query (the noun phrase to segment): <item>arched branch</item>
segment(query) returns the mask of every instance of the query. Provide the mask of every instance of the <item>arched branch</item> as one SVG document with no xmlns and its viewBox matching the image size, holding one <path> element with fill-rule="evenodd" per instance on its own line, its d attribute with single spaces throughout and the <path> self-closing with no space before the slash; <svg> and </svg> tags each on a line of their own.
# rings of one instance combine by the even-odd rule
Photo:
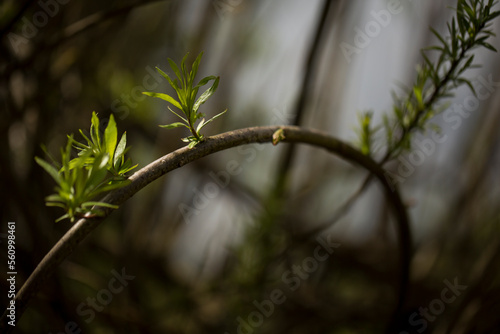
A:
<svg viewBox="0 0 500 334">
<path fill-rule="evenodd" d="M 111 204 L 120 205 L 150 183 L 169 172 L 210 154 L 242 145 L 253 143 L 268 143 L 273 141 L 273 135 L 276 131 L 281 129 L 281 142 L 309 144 L 324 149 L 366 169 L 377 178 L 383 187 L 396 216 L 400 251 L 401 271 L 398 302 L 395 315 L 399 312 L 402 305 L 408 284 L 411 253 L 411 240 L 408 217 L 400 196 L 397 190 L 393 188 L 386 178 L 384 169 L 372 159 L 351 146 L 323 132 L 292 126 L 271 126 L 267 127 L 254 127 L 231 131 L 208 138 L 192 149 L 185 147 L 177 150 L 162 157 L 136 172 L 129 178 L 132 182 L 126 186 L 108 194 L 102 201 Z M 62 261 L 72 254 L 79 243 L 111 213 L 110 209 L 103 208 L 104 217 L 84 217 L 74 224 L 41 261 L 16 295 L 16 318 L 19 319 L 25 310 L 29 301 L 36 293 L 45 280 L 52 274 Z M 2 317 L 0 325 L 0 333 L 10 333 L 15 327 L 7 325 L 7 310 Z"/>
</svg>

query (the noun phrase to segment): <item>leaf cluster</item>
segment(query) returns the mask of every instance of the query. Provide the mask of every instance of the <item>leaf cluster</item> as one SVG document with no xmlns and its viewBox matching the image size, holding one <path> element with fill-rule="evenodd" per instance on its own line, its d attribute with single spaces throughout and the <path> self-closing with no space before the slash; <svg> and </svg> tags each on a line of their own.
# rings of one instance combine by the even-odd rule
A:
<svg viewBox="0 0 500 334">
<path fill-rule="evenodd" d="M 100 123 L 96 113 L 94 111 L 91 119 L 90 138 L 80 129 L 79 131 L 85 140 L 87 144 L 78 142 L 73 140 L 74 147 L 79 150 L 79 158 L 72 160 L 76 162 L 82 157 L 86 157 L 86 164 L 92 164 L 94 159 L 102 155 L 108 155 L 109 159 L 106 167 L 113 177 L 112 181 L 118 181 L 123 179 L 125 174 L 137 166 L 132 166 L 131 159 L 125 159 L 125 153 L 130 149 L 126 147 L 126 132 L 124 132 L 119 142 L 116 123 L 113 115 L 110 116 L 109 121 L 104 131 L 104 136 L 102 139 L 100 128 Z"/>
<path fill-rule="evenodd" d="M 189 142 L 190 149 L 203 140 L 203 135 L 199 132 L 202 128 L 226 112 L 226 110 L 205 122 L 205 115 L 199 111 L 200 106 L 206 102 L 208 98 L 214 94 L 219 84 L 219 76 L 208 76 L 203 78 L 194 86 L 195 79 L 203 53 L 202 51 L 198 56 L 192 65 L 191 70 L 188 72 L 185 64 L 188 54 L 182 59 L 180 69 L 173 60 L 169 58 L 168 61 L 177 78 L 173 80 L 165 73 L 157 67 L 157 71 L 166 78 L 170 85 L 176 92 L 178 100 L 168 94 L 151 92 L 143 92 L 145 95 L 162 99 L 168 102 L 181 111 L 184 116 L 182 116 L 168 107 L 170 111 L 183 121 L 170 124 L 160 126 L 168 129 L 180 127 L 186 127 L 191 132 L 191 136 L 181 139 L 185 142 Z M 211 80 L 214 83 L 197 99 L 198 92 L 201 87 L 209 83 Z M 199 118 L 201 120 L 195 129 L 195 124 Z"/>
<path fill-rule="evenodd" d="M 53 165 L 39 157 L 35 157 L 36 162 L 53 178 L 57 185 L 55 189 L 56 193 L 46 197 L 46 205 L 51 206 L 62 207 L 67 213 L 60 217 L 55 222 L 68 218 L 73 222 L 77 218 L 87 214 L 99 215 L 103 212 L 95 206 L 117 209 L 117 207 L 103 202 L 95 201 L 95 198 L 109 191 L 122 187 L 129 183 L 125 175 L 129 171 L 135 168 L 129 159 L 125 159 L 126 147 L 126 133 L 124 133 L 118 143 L 117 128 L 112 114 L 102 136 L 99 127 L 99 120 L 95 112 L 92 116 L 90 132 L 90 139 L 81 129 L 80 132 L 87 143 L 81 143 L 75 140 L 72 135 L 68 136 L 67 144 L 61 151 L 61 163 L 56 162 L 53 158 Z M 78 157 L 71 159 L 74 149 L 78 150 Z"/>
<path fill-rule="evenodd" d="M 424 61 L 417 69 L 417 75 L 412 87 L 405 87 L 403 97 L 393 94 L 394 102 L 392 116 L 385 115 L 381 126 L 373 127 L 367 114 L 360 117 L 362 125 L 359 136 L 364 150 L 369 149 L 373 136 L 378 130 L 383 129 L 386 137 L 387 149 L 382 162 L 386 162 L 402 153 L 411 149 L 411 137 L 414 131 L 424 131 L 429 127 L 438 131 L 437 125 L 429 124 L 429 120 L 445 108 L 437 106 L 439 101 L 453 96 L 453 90 L 462 85 L 466 85 L 476 94 L 474 87 L 464 74 L 467 69 L 480 67 L 474 63 L 474 55 L 469 52 L 478 47 L 484 47 L 493 51 L 497 50 L 486 40 L 495 35 L 490 29 L 491 21 L 500 15 L 500 11 L 492 12 L 492 8 L 499 1 L 489 0 L 457 0 L 456 15 L 447 25 L 448 36 L 444 37 L 431 27 L 432 32 L 437 38 L 440 44 L 420 50 Z M 435 61 L 430 61 L 429 52 L 437 52 Z"/>
</svg>

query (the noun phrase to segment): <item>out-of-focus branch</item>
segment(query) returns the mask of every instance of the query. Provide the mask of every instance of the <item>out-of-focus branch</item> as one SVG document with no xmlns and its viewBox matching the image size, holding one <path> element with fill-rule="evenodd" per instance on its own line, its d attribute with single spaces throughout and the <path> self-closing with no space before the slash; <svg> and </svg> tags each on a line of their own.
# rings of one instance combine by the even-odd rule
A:
<svg viewBox="0 0 500 334">
<path fill-rule="evenodd" d="M 74 23 L 63 29 L 61 33 L 57 35 L 49 42 L 49 46 L 52 47 L 74 37 L 79 34 L 84 32 L 89 29 L 97 25 L 105 22 L 109 20 L 123 15 L 128 13 L 132 10 L 142 6 L 150 4 L 156 2 L 167 1 L 171 0 L 150 0 L 148 1 L 137 1 L 118 8 L 116 8 L 106 11 L 101 11 L 90 15 Z"/>
<path fill-rule="evenodd" d="M 14 62 L 8 67 L 6 73 L 11 73 L 14 69 L 21 68 L 28 68 L 33 63 L 40 53 L 46 50 L 52 50 L 76 36 L 96 26 L 115 18 L 120 17 L 139 7 L 156 2 L 165 1 L 172 1 L 170 0 L 150 0 L 148 1 L 138 1 L 116 8 L 101 11 L 87 16 L 73 23 L 66 27 L 55 32 L 54 35 L 36 44 L 34 49 L 37 52 L 32 52 L 28 57 L 22 60 Z"/>
<path fill-rule="evenodd" d="M 293 114 L 294 119 L 290 125 L 300 126 L 304 116 L 306 103 L 315 82 L 315 74 L 319 56 L 319 52 L 321 43 L 327 23 L 328 16 L 335 1 L 333 0 L 324 0 L 323 6 L 320 13 L 320 19 L 314 34 L 314 39 L 310 47 L 306 62 L 298 99 L 294 107 Z M 284 152 L 282 159 L 278 168 L 276 183 L 274 191 L 276 196 L 281 197 L 285 191 L 287 176 L 289 171 L 296 151 L 294 144 L 288 146 Z"/>
</svg>

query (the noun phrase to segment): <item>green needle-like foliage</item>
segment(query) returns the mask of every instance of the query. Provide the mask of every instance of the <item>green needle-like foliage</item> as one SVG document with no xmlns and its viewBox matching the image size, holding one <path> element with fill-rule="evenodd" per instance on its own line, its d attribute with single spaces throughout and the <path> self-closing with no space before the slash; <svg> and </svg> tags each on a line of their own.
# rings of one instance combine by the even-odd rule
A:
<svg viewBox="0 0 500 334">
<path fill-rule="evenodd" d="M 202 79 L 194 87 L 194 82 L 203 53 L 202 51 L 193 63 L 190 73 L 186 70 L 185 62 L 188 54 L 185 55 L 181 63 L 180 69 L 174 61 L 169 58 L 168 61 L 177 78 L 173 80 L 165 73 L 161 69 L 156 68 L 159 73 L 165 77 L 177 94 L 178 100 L 167 94 L 151 92 L 143 92 L 143 94 L 153 97 L 160 98 L 168 102 L 181 111 L 184 117 L 174 111 L 168 106 L 170 111 L 183 121 L 170 124 L 160 126 L 168 129 L 179 127 L 186 127 L 191 132 L 191 136 L 181 139 L 185 142 L 189 142 L 190 149 L 203 140 L 203 135 L 199 132 L 202 128 L 226 112 L 226 110 L 207 121 L 203 118 L 205 115 L 199 111 L 200 106 L 206 102 L 208 98 L 214 94 L 219 84 L 219 76 L 208 76 Z M 198 91 L 201 87 L 209 83 L 213 81 L 212 87 L 208 88 L 197 100 Z M 195 129 L 195 124 L 198 119 L 202 120 Z"/>
<path fill-rule="evenodd" d="M 77 218 L 87 214 L 99 215 L 103 212 L 93 207 L 98 206 L 116 209 L 118 207 L 103 202 L 95 201 L 95 198 L 107 192 L 121 187 L 129 183 L 124 174 L 137 166 L 131 166 L 130 159 L 125 160 L 126 144 L 126 133 L 122 136 L 120 142 L 117 142 L 117 130 L 113 115 L 109 118 L 109 122 L 104 132 L 104 138 L 102 138 L 99 129 L 99 120 L 94 111 L 92 118 L 90 133 L 90 139 L 81 129 L 80 132 L 87 142 L 86 144 L 80 143 L 73 139 L 73 135 L 69 136 L 65 148 L 61 150 L 61 164 L 54 162 L 55 166 L 40 158 L 35 157 L 36 162 L 53 178 L 57 185 L 55 189 L 56 193 L 51 195 L 46 198 L 47 205 L 61 207 L 67 212 L 55 221 L 59 221 L 68 218 L 73 222 Z M 71 159 L 73 148 L 79 149 L 78 157 Z"/>
<path fill-rule="evenodd" d="M 460 86 L 465 84 L 476 94 L 473 86 L 469 80 L 463 75 L 466 70 L 477 67 L 474 63 L 474 55 L 469 52 L 478 47 L 484 47 L 493 51 L 497 50 L 486 40 L 495 35 L 489 28 L 493 19 L 500 15 L 500 11 L 491 12 L 492 8 L 499 1 L 489 0 L 457 0 L 456 15 L 447 26 L 448 36 L 444 37 L 431 27 L 432 33 L 438 38 L 439 44 L 422 50 L 423 64 L 418 68 L 416 80 L 411 88 L 407 88 L 404 97 L 394 96 L 393 115 L 390 117 L 385 114 L 382 125 L 373 127 L 371 123 L 371 114 L 367 113 L 360 118 L 362 124 L 359 136 L 363 153 L 370 154 L 373 138 L 373 134 L 384 128 L 386 139 L 386 150 L 382 163 L 386 162 L 411 149 L 411 136 L 416 131 L 423 131 L 432 126 L 428 121 L 442 110 L 436 105 L 443 99 L 453 96 L 453 90 Z M 429 51 L 438 52 L 437 60 L 432 62 L 427 54 Z"/>
</svg>

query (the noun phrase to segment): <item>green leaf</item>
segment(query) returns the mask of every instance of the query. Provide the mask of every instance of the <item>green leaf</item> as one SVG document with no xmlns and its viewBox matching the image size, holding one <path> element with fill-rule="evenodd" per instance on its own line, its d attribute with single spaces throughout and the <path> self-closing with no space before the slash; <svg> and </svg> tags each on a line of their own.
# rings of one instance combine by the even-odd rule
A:
<svg viewBox="0 0 500 334">
<path fill-rule="evenodd" d="M 490 21 L 491 20 L 492 20 L 497 17 L 500 16 L 500 11 L 495 11 L 497 12 L 490 13 L 488 17 Z"/>
<path fill-rule="evenodd" d="M 107 174 L 107 169 L 106 167 L 109 160 L 109 154 L 103 154 L 95 159 L 93 164 L 88 172 L 88 177 L 83 187 L 84 189 L 83 193 L 88 195 L 97 188 L 99 187 L 104 180 Z"/>
<path fill-rule="evenodd" d="M 198 125 L 196 129 L 196 132 L 199 133 L 199 132 L 203 127 L 206 123 L 205 124 L 205 119 L 203 118 Z"/>
<path fill-rule="evenodd" d="M 466 6 L 463 7 L 463 8 L 467 13 L 468 14 L 470 19 L 473 19 L 475 16 L 472 8 L 466 5 Z"/>
<path fill-rule="evenodd" d="M 58 194 L 54 194 L 50 195 L 45 198 L 47 200 L 45 201 L 56 202 L 63 202 L 63 197 L 62 197 Z"/>
<path fill-rule="evenodd" d="M 181 68 L 182 76 L 180 80 L 182 80 L 183 86 L 184 88 L 188 88 L 188 83 L 189 85 L 188 78 L 188 74 L 186 69 L 185 62 L 189 54 L 188 52 L 183 58 L 181 62 Z"/>
<path fill-rule="evenodd" d="M 190 82 L 194 82 L 195 77 L 197 73 L 199 66 L 200 63 L 203 55 L 203 52 L 201 52 L 197 57 L 192 66 L 192 68 L 190 74 Z"/>
<path fill-rule="evenodd" d="M 54 167 L 44 160 L 38 157 L 35 157 L 35 161 L 52 177 L 57 184 L 61 185 L 62 181 L 61 176 L 58 170 Z"/>
<path fill-rule="evenodd" d="M 102 186 L 97 189 L 97 193 L 96 194 L 100 193 L 104 193 L 109 191 L 121 188 L 131 183 L 132 182 L 127 179 L 111 184 L 107 184 Z"/>
<path fill-rule="evenodd" d="M 117 205 L 115 205 L 103 202 L 94 201 L 90 201 L 82 204 L 82 207 L 92 207 L 96 206 L 105 207 L 113 209 L 117 209 L 120 207 Z"/>
<path fill-rule="evenodd" d="M 120 141 L 116 147 L 114 154 L 113 166 L 118 170 L 119 163 L 122 159 L 123 161 L 123 156 L 125 152 L 126 146 L 126 132 L 124 132 L 120 140 Z"/>
<path fill-rule="evenodd" d="M 183 109 L 180 103 L 172 97 L 166 94 L 161 93 L 149 92 L 142 92 L 142 94 L 153 97 L 159 98 L 164 100 L 170 103 L 176 107 L 181 110 L 183 110 Z"/>
<path fill-rule="evenodd" d="M 180 122 L 175 122 L 177 123 L 173 123 L 166 125 L 158 125 L 163 128 L 170 129 L 180 127 L 185 127 L 189 129 L 189 126 L 185 124 Z"/>
<path fill-rule="evenodd" d="M 177 91 L 179 88 L 177 84 L 173 81 L 171 79 L 167 74 L 160 69 L 161 68 L 156 67 L 157 72 L 159 72 L 162 76 L 166 78 L 170 85 Z"/>
<path fill-rule="evenodd" d="M 194 88 L 195 89 L 197 89 L 205 85 L 210 81 L 213 80 L 215 80 L 219 77 L 215 76 L 208 76 L 203 78 L 202 78 Z"/>
<path fill-rule="evenodd" d="M 89 146 L 79 142 L 71 138 L 73 146 L 76 148 L 80 150 L 85 150 L 90 148 Z M 82 130 L 80 130 L 80 131 L 82 135 L 85 139 L 89 139 L 84 135 Z M 71 136 L 67 136 L 69 140 L 70 137 Z"/>
<path fill-rule="evenodd" d="M 218 86 L 220 77 L 216 77 L 214 82 L 212 86 L 204 92 L 196 102 L 193 108 L 193 111 L 196 113 L 201 105 L 204 104 L 209 97 L 214 94 Z M 210 77 L 205 78 L 206 79 Z"/>
<path fill-rule="evenodd" d="M 180 139 L 184 142 L 190 142 L 195 141 L 198 139 L 194 136 L 189 136 L 185 138 Z"/>
<path fill-rule="evenodd" d="M 455 81 L 459 84 L 465 84 L 470 88 L 474 95 L 475 96 L 477 96 L 476 90 L 475 89 L 470 81 L 466 79 L 462 78 L 459 78 Z"/>
<path fill-rule="evenodd" d="M 465 71 L 466 70 L 470 68 L 471 68 L 473 60 L 474 60 L 474 55 L 470 56 L 466 63 L 463 66 L 458 72 L 457 75 L 459 75 Z"/>
<path fill-rule="evenodd" d="M 104 133 L 104 139 L 105 151 L 109 154 L 110 160 L 110 161 L 114 162 L 114 156 L 117 143 L 117 130 L 116 123 L 114 119 L 114 116 L 111 114 L 109 121 Z"/>
<path fill-rule="evenodd" d="M 182 76 L 177 65 L 172 59 L 169 58 L 167 59 L 170 65 L 170 66 L 176 75 L 180 82 L 181 81 L 182 83 Z"/>
<path fill-rule="evenodd" d="M 69 165 L 69 170 L 71 170 L 77 168 L 81 168 L 84 166 L 93 164 L 93 162 L 95 158 L 89 154 L 91 154 L 91 152 L 89 151 L 81 151 L 82 155 L 74 159 L 70 160 Z"/>
<path fill-rule="evenodd" d="M 99 120 L 95 111 L 92 114 L 91 123 L 91 127 L 90 132 L 92 141 L 97 147 L 100 151 L 101 145 L 101 140 L 99 130 Z"/>
<path fill-rule="evenodd" d="M 371 151 L 372 138 L 372 134 L 373 130 L 372 131 L 371 123 L 373 115 L 373 112 L 370 111 L 363 114 L 359 115 L 359 119 L 361 124 L 360 141 L 361 147 L 361 152 L 365 155 L 369 155 Z"/>
<path fill-rule="evenodd" d="M 451 54 L 451 53 L 447 44 L 443 37 L 441 37 L 441 36 L 434 28 L 430 27 L 431 32 L 442 42 L 443 46 L 444 49 L 443 49 L 446 53 Z"/>
<path fill-rule="evenodd" d="M 74 220 L 75 219 L 68 214 L 66 214 L 62 216 L 55 220 L 57 221 L 55 221 L 56 223 L 61 221 L 67 218 L 71 218 L 72 223 Z"/>
<path fill-rule="evenodd" d="M 92 140 L 88 138 L 83 131 L 83 130 L 80 129 L 79 131 L 80 133 L 84 138 L 87 142 L 88 146 L 85 147 L 92 149 L 93 149 L 94 145 L 95 146 L 92 141 Z M 86 145 L 82 144 L 80 144 L 84 146 Z M 72 140 L 75 142 L 73 139 Z"/>
<path fill-rule="evenodd" d="M 130 158 L 126 160 L 121 167 L 119 171 L 120 176 L 121 175 L 125 174 L 130 171 L 134 169 L 139 165 L 137 164 L 131 167 L 132 163 L 131 161 Z"/>
<path fill-rule="evenodd" d="M 206 122 L 205 123 L 203 119 L 198 126 L 197 130 L 196 131 L 198 132 L 204 127 L 208 124 L 221 116 L 228 111 L 227 110 L 227 109 L 222 112 L 216 115 Z"/>
<path fill-rule="evenodd" d="M 482 42 L 481 45 L 490 50 L 494 52 L 497 52 L 497 49 L 490 44 L 486 42 Z"/>
<path fill-rule="evenodd" d="M 187 119 L 186 119 L 178 114 L 169 107 L 167 107 L 170 111 L 181 119 L 187 124 L 188 124 L 188 123 Z"/>
<path fill-rule="evenodd" d="M 421 87 L 414 86 L 413 91 L 414 92 L 418 107 L 420 108 L 423 107 L 424 101 L 423 103 L 422 92 Z"/>
</svg>

